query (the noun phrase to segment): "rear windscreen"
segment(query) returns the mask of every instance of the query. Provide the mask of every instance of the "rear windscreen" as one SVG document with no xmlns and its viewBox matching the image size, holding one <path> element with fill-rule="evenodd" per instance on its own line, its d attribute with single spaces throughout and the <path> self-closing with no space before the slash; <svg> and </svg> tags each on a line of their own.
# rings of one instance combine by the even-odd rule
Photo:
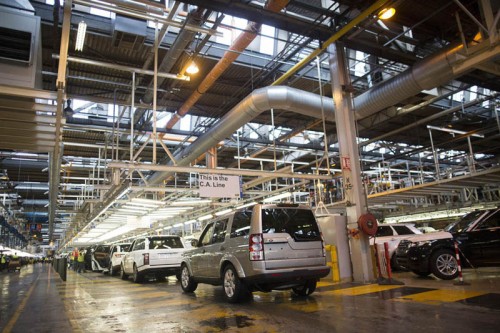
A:
<svg viewBox="0 0 500 333">
<path fill-rule="evenodd" d="M 317 241 L 321 240 L 320 232 L 316 221 L 312 211 L 305 209 L 293 209 L 271 208 L 262 210 L 262 227 L 263 233 L 288 233 L 293 237 L 295 241 Z"/>
<path fill-rule="evenodd" d="M 179 248 L 183 248 L 183 245 L 180 239 L 181 238 L 172 237 L 168 237 L 170 238 L 151 238 L 149 244 L 149 249 L 160 249 Z"/>
</svg>

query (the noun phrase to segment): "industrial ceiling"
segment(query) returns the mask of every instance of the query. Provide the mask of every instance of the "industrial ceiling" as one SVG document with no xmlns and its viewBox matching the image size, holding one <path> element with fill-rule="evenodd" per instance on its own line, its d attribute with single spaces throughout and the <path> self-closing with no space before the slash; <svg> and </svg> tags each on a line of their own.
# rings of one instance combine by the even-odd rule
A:
<svg viewBox="0 0 500 333">
<path fill-rule="evenodd" d="M 295 201 L 341 210 L 343 201 L 339 151 L 333 104 L 328 46 L 333 43 L 345 49 L 351 84 L 341 87 L 352 95 L 363 179 L 370 209 L 381 219 L 396 216 L 483 204 L 497 204 L 500 200 L 500 143 L 499 98 L 500 85 L 499 2 L 486 0 L 387 1 L 275 0 L 238 1 L 234 0 L 186 1 L 111 0 L 35 1 L 0 1 L 1 52 L 22 60 L 0 59 L 0 169 L 2 173 L 0 192 L 5 219 L 30 245 L 59 246 L 117 240 L 144 232 L 183 232 L 197 230 L 200 217 L 285 193 Z M 210 174 L 216 167 L 219 174 L 240 174 L 242 183 L 242 198 L 199 198 L 199 174 Z M 25 23 L 15 23 L 30 16 L 34 27 L 31 56 L 23 60 L 22 37 Z M 79 23 L 87 24 L 83 50 L 75 50 Z M 388 20 L 379 19 L 377 13 L 388 6 L 396 9 L 396 14 Z M 199 73 L 189 75 L 186 70 L 192 60 L 199 66 Z M 166 208 L 182 206 L 174 214 Z M 163 219 L 152 212 L 163 209 Z"/>
</svg>

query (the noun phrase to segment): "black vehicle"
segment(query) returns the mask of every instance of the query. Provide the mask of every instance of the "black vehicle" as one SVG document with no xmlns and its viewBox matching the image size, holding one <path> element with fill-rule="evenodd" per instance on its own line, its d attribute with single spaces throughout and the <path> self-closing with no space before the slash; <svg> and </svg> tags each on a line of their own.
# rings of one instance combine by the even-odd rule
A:
<svg viewBox="0 0 500 333">
<path fill-rule="evenodd" d="M 401 241 L 396 251 L 396 259 L 398 264 L 421 276 L 433 274 L 440 279 L 449 280 L 456 278 L 459 274 L 454 245 L 457 241 L 462 266 L 500 266 L 500 208 L 481 211 L 475 211 L 465 215 L 462 219 L 447 226 L 444 230 L 452 234 L 453 238 L 423 240 L 419 239 L 411 239 Z"/>
</svg>

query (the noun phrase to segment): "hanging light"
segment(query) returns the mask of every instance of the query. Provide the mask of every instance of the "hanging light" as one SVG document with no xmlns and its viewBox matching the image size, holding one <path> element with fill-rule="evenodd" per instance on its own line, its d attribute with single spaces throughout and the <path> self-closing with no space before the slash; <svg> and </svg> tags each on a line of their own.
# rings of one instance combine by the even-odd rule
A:
<svg viewBox="0 0 500 333">
<path fill-rule="evenodd" d="M 77 51 L 82 51 L 83 49 L 84 42 L 85 38 L 87 25 L 86 24 L 84 21 L 81 21 L 78 25 L 77 35 L 75 49 Z"/>
<path fill-rule="evenodd" d="M 393 17 L 396 11 L 395 9 L 391 7 L 392 8 L 385 8 L 381 10 L 378 14 L 379 19 L 384 20 L 391 19 L 389 18 Z"/>
<path fill-rule="evenodd" d="M 191 62 L 187 68 L 186 71 L 188 74 L 195 74 L 199 72 L 199 69 L 197 65 L 194 61 L 191 61 Z"/>
</svg>

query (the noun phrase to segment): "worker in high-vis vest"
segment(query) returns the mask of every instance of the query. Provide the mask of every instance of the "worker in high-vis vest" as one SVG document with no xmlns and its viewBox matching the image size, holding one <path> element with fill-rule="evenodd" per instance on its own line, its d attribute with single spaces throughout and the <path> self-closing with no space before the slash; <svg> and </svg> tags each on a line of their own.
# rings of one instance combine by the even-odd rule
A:
<svg viewBox="0 0 500 333">
<path fill-rule="evenodd" d="M 80 273 L 85 273 L 85 267 L 84 252 L 82 251 L 80 251 L 78 255 L 78 259 L 77 260 L 78 264 L 78 268 L 77 272 Z"/>
<path fill-rule="evenodd" d="M 1 254 L 0 265 L 0 271 L 2 271 L 6 268 L 7 264 L 6 257 L 5 255 Z"/>
</svg>

